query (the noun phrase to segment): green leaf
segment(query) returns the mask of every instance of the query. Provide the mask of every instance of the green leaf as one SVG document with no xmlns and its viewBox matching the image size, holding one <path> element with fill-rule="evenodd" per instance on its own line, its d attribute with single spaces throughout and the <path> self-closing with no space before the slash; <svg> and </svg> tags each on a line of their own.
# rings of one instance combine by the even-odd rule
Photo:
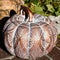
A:
<svg viewBox="0 0 60 60">
<path fill-rule="evenodd" d="M 34 2 L 32 3 L 36 4 L 40 1 L 38 0 L 30 0 L 30 2 Z"/>
<path fill-rule="evenodd" d="M 60 38 L 60 34 L 56 37 Z"/>
<path fill-rule="evenodd" d="M 35 4 L 31 3 L 30 9 L 31 9 L 33 13 L 35 10 Z"/>
<path fill-rule="evenodd" d="M 43 8 L 39 6 L 35 6 L 35 13 L 38 13 L 42 14 L 43 12 Z"/>
<path fill-rule="evenodd" d="M 58 16 L 59 14 L 60 16 L 60 12 L 58 11 L 54 13 Z"/>
<path fill-rule="evenodd" d="M 45 0 L 45 4 L 50 4 L 52 1 L 53 0 Z"/>
<path fill-rule="evenodd" d="M 54 16 L 60 15 L 60 0 L 24 0 L 26 5 L 30 8 L 32 12 L 40 14 L 47 16 L 52 15 L 56 15 Z M 32 4 L 31 5 L 31 3 L 32 3 Z"/>
<path fill-rule="evenodd" d="M 60 13 L 60 6 L 59 4 L 58 10 Z"/>
<path fill-rule="evenodd" d="M 55 11 L 52 5 L 51 4 L 47 4 L 49 5 L 46 5 L 48 9 L 48 11 L 52 12 L 53 13 Z"/>
</svg>

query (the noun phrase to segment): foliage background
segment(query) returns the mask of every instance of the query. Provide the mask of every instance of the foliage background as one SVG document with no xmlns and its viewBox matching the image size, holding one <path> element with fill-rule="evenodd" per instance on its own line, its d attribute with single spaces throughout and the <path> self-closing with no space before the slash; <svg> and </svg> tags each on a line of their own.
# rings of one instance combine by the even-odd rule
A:
<svg viewBox="0 0 60 60">
<path fill-rule="evenodd" d="M 56 16 L 60 15 L 60 0 L 23 0 L 25 1 L 25 5 L 29 7 L 34 13 L 39 13 L 39 14 L 47 16 L 52 15 Z"/>
</svg>

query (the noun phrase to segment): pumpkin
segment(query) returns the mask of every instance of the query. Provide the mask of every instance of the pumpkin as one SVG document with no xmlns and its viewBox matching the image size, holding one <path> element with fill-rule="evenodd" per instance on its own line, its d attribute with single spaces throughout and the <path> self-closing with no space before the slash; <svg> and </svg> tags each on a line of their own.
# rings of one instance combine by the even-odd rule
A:
<svg viewBox="0 0 60 60">
<path fill-rule="evenodd" d="M 55 45 L 56 44 L 57 36 L 57 30 L 55 26 L 55 23 L 49 19 L 49 18 L 45 16 L 41 16 L 40 14 L 33 14 L 29 8 L 24 6 L 21 6 L 21 10 L 20 8 L 21 13 L 19 14 L 17 14 L 12 17 L 8 20 L 4 26 L 3 33 L 4 31 L 4 42 L 7 49 L 12 55 L 15 55 L 23 59 L 30 59 L 34 60 L 38 58 L 38 57 L 42 57 L 44 55 L 49 53 Z"/>
</svg>

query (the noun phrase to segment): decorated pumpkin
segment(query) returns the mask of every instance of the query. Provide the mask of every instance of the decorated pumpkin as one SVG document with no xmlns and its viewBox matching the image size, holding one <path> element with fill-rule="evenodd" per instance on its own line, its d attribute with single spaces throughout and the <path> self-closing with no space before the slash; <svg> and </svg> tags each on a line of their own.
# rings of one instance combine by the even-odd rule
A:
<svg viewBox="0 0 60 60">
<path fill-rule="evenodd" d="M 21 10 L 20 14 L 17 14 L 10 18 L 6 23 L 3 30 L 4 34 L 4 42 L 7 49 L 12 55 L 15 55 L 23 59 L 29 59 L 34 60 L 38 58 L 38 57 L 42 57 L 44 55 L 49 53 L 55 45 L 56 44 L 57 36 L 57 30 L 55 26 L 55 23 L 48 18 L 49 17 L 42 16 L 38 14 L 33 14 L 29 8 L 24 6 L 21 6 L 21 8 L 20 12 Z"/>
</svg>

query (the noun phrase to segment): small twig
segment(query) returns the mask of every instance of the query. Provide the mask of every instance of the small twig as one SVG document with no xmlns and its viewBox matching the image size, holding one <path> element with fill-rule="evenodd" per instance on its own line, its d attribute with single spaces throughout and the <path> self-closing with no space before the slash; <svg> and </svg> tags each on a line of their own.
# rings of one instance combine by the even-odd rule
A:
<svg viewBox="0 0 60 60">
<path fill-rule="evenodd" d="M 60 47 L 60 44 L 57 44 L 56 47 Z"/>
<path fill-rule="evenodd" d="M 45 55 L 49 60 L 53 60 L 53 58 L 52 58 L 48 55 L 47 54 Z"/>
<path fill-rule="evenodd" d="M 56 47 L 59 51 L 60 49 L 59 47 Z"/>
<path fill-rule="evenodd" d="M 14 58 L 16 56 L 8 56 L 10 57 L 6 57 L 1 59 L 0 60 L 5 60 L 10 59 L 10 60 Z"/>
</svg>

